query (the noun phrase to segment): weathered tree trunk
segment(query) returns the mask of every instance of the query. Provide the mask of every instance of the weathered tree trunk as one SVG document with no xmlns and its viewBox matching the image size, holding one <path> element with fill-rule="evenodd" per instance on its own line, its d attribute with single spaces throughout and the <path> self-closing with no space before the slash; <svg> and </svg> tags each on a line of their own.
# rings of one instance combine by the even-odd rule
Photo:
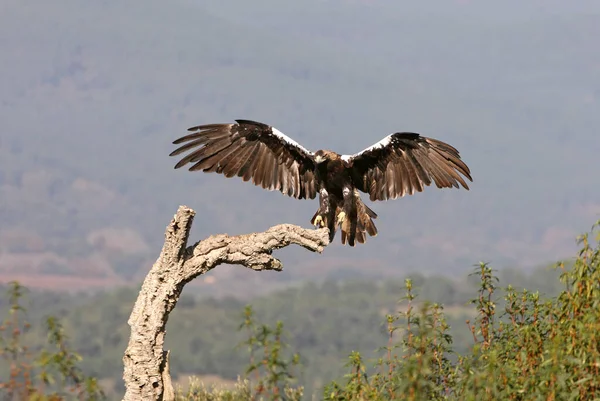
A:
<svg viewBox="0 0 600 401">
<path fill-rule="evenodd" d="M 168 351 L 163 350 L 166 325 L 170 312 L 174 309 L 185 284 L 221 264 L 239 264 L 257 271 L 264 270 L 282 270 L 282 263 L 271 255 L 272 251 L 293 244 L 299 245 L 311 251 L 320 253 L 328 243 L 328 229 L 308 230 L 295 225 L 284 224 L 273 227 L 264 232 L 231 237 L 226 235 L 214 235 L 187 248 L 187 242 L 195 212 L 188 207 L 180 206 L 176 214 L 166 230 L 164 245 L 160 254 L 144 281 L 128 322 L 131 328 L 130 341 L 123 357 L 124 369 L 123 378 L 126 386 L 125 401 L 142 400 L 174 400 L 174 393 L 169 372 Z"/>
</svg>

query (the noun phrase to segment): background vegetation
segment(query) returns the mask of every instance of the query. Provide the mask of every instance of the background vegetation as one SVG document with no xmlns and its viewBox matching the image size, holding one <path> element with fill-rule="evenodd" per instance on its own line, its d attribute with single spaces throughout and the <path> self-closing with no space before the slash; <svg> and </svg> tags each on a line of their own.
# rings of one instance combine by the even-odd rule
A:
<svg viewBox="0 0 600 401">
<path fill-rule="evenodd" d="M 285 391 L 335 399 L 351 399 L 348 395 L 358 391 L 367 399 L 386 399 L 394 394 L 404 394 L 413 379 L 420 383 L 412 390 L 417 398 L 435 391 L 446 398 L 487 387 L 485 374 L 491 356 L 495 364 L 505 364 L 507 358 L 533 363 L 519 350 L 526 346 L 542 347 L 536 355 L 543 352 L 551 323 L 546 319 L 559 319 L 559 308 L 565 308 L 579 296 L 585 296 L 591 310 L 597 296 L 598 249 L 585 242 L 577 261 L 561 265 L 561 269 L 540 268 L 528 276 L 512 269 L 493 273 L 485 263 L 477 267 L 476 274 L 457 282 L 441 277 L 414 274 L 404 280 L 377 282 L 359 280 L 308 284 L 253 299 L 253 309 L 244 308 L 245 302 L 232 298 L 201 298 L 184 294 L 170 320 L 167 330 L 167 346 L 171 351 L 172 374 L 188 398 L 203 393 L 202 386 L 219 385 L 221 389 L 237 386 L 240 394 L 256 391 L 260 378 L 264 378 L 264 388 L 269 389 L 268 383 L 276 383 L 282 395 Z M 22 342 L 30 350 L 43 350 L 49 330 L 39 323 L 44 316 L 56 316 L 71 336 L 69 344 L 83 359 L 77 363 L 78 372 L 94 378 L 111 398 L 123 392 L 121 358 L 129 334 L 126 322 L 137 292 L 123 289 L 111 293 L 70 295 L 45 292 L 30 292 L 25 303 L 28 320 L 39 324 L 27 328 Z M 591 311 L 576 333 L 591 332 L 600 322 Z M 254 350 L 254 355 L 270 355 L 264 367 L 244 351 L 244 344 Z M 16 311 L 14 289 L 2 301 L 2 307 Z M 506 375 L 534 371 L 538 366 L 520 366 L 506 371 Z M 343 361 L 351 350 L 350 365 L 345 367 Z M 197 376 L 194 386 L 189 386 L 189 376 Z M 284 347 L 284 343 L 299 355 L 294 356 Z M 240 375 L 251 381 L 236 383 Z M 480 372 L 469 379 L 466 371 Z M 536 341 L 518 336 L 538 336 Z M 253 375 L 252 370 L 262 370 L 258 377 Z M 564 311 L 562 319 L 575 313 Z M 5 368 L 0 377 L 11 373 Z M 579 347 L 578 336 L 572 347 Z"/>
</svg>

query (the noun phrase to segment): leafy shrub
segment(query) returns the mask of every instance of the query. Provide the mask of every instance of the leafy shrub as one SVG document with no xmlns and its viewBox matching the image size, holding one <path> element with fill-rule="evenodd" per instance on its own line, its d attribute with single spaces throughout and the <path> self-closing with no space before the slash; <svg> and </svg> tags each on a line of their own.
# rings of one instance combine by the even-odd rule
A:
<svg viewBox="0 0 600 401">
<path fill-rule="evenodd" d="M 473 274 L 479 275 L 480 285 L 478 295 L 472 302 L 479 312 L 474 322 L 467 321 L 473 337 L 472 353 L 457 356 L 452 349 L 452 338 L 448 335 L 442 305 L 423 303 L 418 313 L 413 306 L 415 298 L 410 280 L 406 280 L 406 311 L 386 317 L 390 341 L 385 349 L 385 356 L 375 362 L 372 374 L 367 374 L 368 369 L 359 354 L 353 352 L 349 358 L 350 372 L 342 384 L 333 382 L 324 389 L 324 400 L 592 400 L 600 398 L 600 225 L 598 221 L 589 233 L 577 239 L 582 248 L 571 268 L 566 269 L 563 262 L 556 264 L 562 271 L 560 278 L 565 288 L 557 298 L 543 301 L 538 293 L 525 290 L 517 292 L 510 285 L 505 291 L 503 300 L 495 299 L 497 277 L 487 264 L 481 263 Z M 503 301 L 503 311 L 497 312 L 499 301 Z"/>
<path fill-rule="evenodd" d="M 56 401 L 65 399 L 98 400 L 105 398 L 104 394 L 97 383 L 96 379 L 85 376 L 77 364 L 82 358 L 68 347 L 68 339 L 59 321 L 53 317 L 48 317 L 45 322 L 48 343 L 46 348 L 39 349 L 34 352 L 26 345 L 27 341 L 26 337 L 31 325 L 25 318 L 26 310 L 22 305 L 21 301 L 25 294 L 25 289 L 15 281 L 9 284 L 9 316 L 0 327 L 0 358 L 5 360 L 9 371 L 8 378 L 0 380 L 0 395 L 2 400 Z"/>
</svg>

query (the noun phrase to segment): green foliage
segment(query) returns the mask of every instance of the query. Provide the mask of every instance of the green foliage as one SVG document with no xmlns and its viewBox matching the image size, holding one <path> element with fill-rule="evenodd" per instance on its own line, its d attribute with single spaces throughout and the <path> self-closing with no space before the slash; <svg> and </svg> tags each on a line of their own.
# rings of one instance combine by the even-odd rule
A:
<svg viewBox="0 0 600 401">
<path fill-rule="evenodd" d="M 295 382 L 295 377 L 292 373 L 292 369 L 300 364 L 300 356 L 295 352 L 288 361 L 284 357 L 283 352 L 286 345 L 283 341 L 283 323 L 278 320 L 274 328 L 264 324 L 258 324 L 255 320 L 253 308 L 249 305 L 244 308 L 244 320 L 238 329 L 246 331 L 248 338 L 242 344 L 247 346 L 250 354 L 250 363 L 246 371 L 246 375 L 253 375 L 254 383 L 253 398 L 260 396 L 268 395 L 270 400 L 300 400 L 303 393 L 303 388 L 292 388 L 291 383 Z"/>
<path fill-rule="evenodd" d="M 346 372 L 342 362 L 350 349 L 368 357 L 389 340 L 389 334 L 381 322 L 387 314 L 394 314 L 401 305 L 397 305 L 398 298 L 403 295 L 404 279 L 387 280 L 380 282 L 364 279 L 354 279 L 350 281 L 327 280 L 321 283 L 312 282 L 251 299 L 257 320 L 274 326 L 278 320 L 284 321 L 290 346 L 302 355 L 303 369 L 299 380 L 308 396 L 319 394 L 328 382 L 341 379 Z M 29 295 L 28 317 L 34 322 L 51 315 L 59 317 L 71 339 L 70 344 L 83 358 L 79 365 L 85 373 L 101 380 L 104 390 L 116 398 L 123 394 L 121 354 L 126 347 L 130 329 L 126 323 L 139 288 L 120 288 L 108 292 L 93 294 L 79 293 L 75 294 L 31 291 Z M 170 359 L 172 377 L 183 382 L 191 375 L 218 377 L 228 382 L 235 381 L 248 360 L 247 356 L 232 346 L 243 341 L 247 333 L 238 331 L 240 310 L 244 308 L 245 302 L 229 297 L 219 299 L 195 296 L 193 286 L 185 289 L 183 297 L 169 319 L 166 347 L 172 351 Z M 455 353 L 467 353 L 471 347 L 472 335 L 464 323 L 467 318 L 472 319 L 477 311 L 468 303 L 477 284 L 470 280 L 410 274 L 414 291 L 423 299 L 432 300 L 444 305 L 445 318 Z M 559 295 L 559 283 L 557 271 L 542 268 L 532 271 L 501 270 L 499 274 L 501 284 L 514 283 L 516 288 L 544 288 L 547 296 Z M 35 325 L 28 330 L 29 345 L 36 348 L 44 347 L 48 338 L 43 325 Z M 8 298 L 0 294 L 0 309 L 8 308 Z M 0 363 L 0 378 L 9 374 Z M 417 312 L 421 306 L 416 302 L 413 306 Z M 501 299 L 496 308 L 502 309 Z"/>
<path fill-rule="evenodd" d="M 599 339 L 600 317 L 600 221 L 592 229 L 590 234 L 596 236 L 594 245 L 588 233 L 578 239 L 581 246 L 578 257 L 570 269 L 566 269 L 564 263 L 558 263 L 565 288 L 558 297 L 543 302 L 538 293 L 525 290 L 518 292 L 510 285 L 504 292 L 504 311 L 498 317 L 497 278 L 487 264 L 481 263 L 473 273 L 479 277 L 480 284 L 477 297 L 472 300 L 478 312 L 474 322 L 466 321 L 474 339 L 471 352 L 456 357 L 454 362 L 450 362 L 452 339 L 448 334 L 441 306 L 424 303 L 418 313 L 414 313 L 412 283 L 407 279 L 406 311 L 387 317 L 390 342 L 386 348 L 386 357 L 375 361 L 374 374 L 368 375 L 366 366 L 359 353 L 352 353 L 349 358 L 350 371 L 343 385 L 333 382 L 323 391 L 325 400 L 591 400 L 600 398 L 600 343 Z M 394 340 L 395 332 L 401 332 L 399 346 Z"/>
<path fill-rule="evenodd" d="M 78 364 L 82 358 L 68 347 L 68 338 L 65 334 L 62 326 L 58 320 L 51 316 L 46 319 L 47 347 L 33 351 L 26 345 L 27 341 L 26 336 L 31 326 L 29 322 L 25 319 L 26 311 L 21 302 L 25 294 L 24 287 L 14 281 L 8 288 L 9 300 L 9 316 L 0 327 L 0 356 L 9 366 L 9 379 L 0 381 L 0 394 L 3 400 L 59 400 L 75 398 L 89 400 L 100 400 L 105 398 L 103 392 L 100 388 L 96 379 L 84 375 Z"/>
<path fill-rule="evenodd" d="M 288 360 L 283 353 L 287 345 L 284 341 L 283 323 L 279 320 L 273 328 L 264 324 L 257 323 L 253 309 L 249 305 L 244 308 L 243 321 L 238 329 L 246 333 L 247 339 L 238 346 L 247 346 L 250 360 L 246 370 L 244 380 L 238 379 L 234 389 L 225 389 L 215 386 L 208 388 L 196 378 L 192 380 L 186 392 L 178 388 L 176 398 L 177 400 L 218 401 L 254 400 L 291 401 L 298 401 L 302 399 L 304 388 L 291 386 L 297 380 L 291 371 L 300 364 L 300 356 L 296 352 Z"/>
<path fill-rule="evenodd" d="M 346 376 L 347 380 L 344 387 L 333 381 L 324 391 L 326 400 L 354 400 L 358 399 L 371 400 L 409 399 L 413 399 L 418 394 L 427 394 L 430 400 L 444 399 L 454 385 L 453 366 L 450 361 L 452 338 L 448 333 L 449 327 L 443 314 L 443 307 L 438 304 L 422 303 L 417 312 L 414 304 L 415 296 L 413 292 L 412 281 L 408 278 L 405 283 L 406 295 L 400 300 L 406 303 L 406 308 L 395 315 L 387 315 L 386 319 L 389 338 L 387 346 L 382 348 L 386 354 L 375 362 L 375 373 L 369 377 L 364 361 L 358 352 L 354 352 L 350 355 L 348 365 L 352 372 Z M 397 331 L 401 333 L 399 342 L 394 342 Z"/>
<path fill-rule="evenodd" d="M 267 398 L 263 395 L 258 395 L 253 389 L 250 380 L 238 380 L 233 389 L 227 389 L 221 388 L 215 385 L 208 387 L 201 381 L 196 378 L 192 378 L 188 389 L 184 391 L 180 388 L 176 390 L 176 401 L 234 401 L 263 400 L 267 399 L 272 400 L 277 400 L 296 401 L 301 399 L 302 395 L 302 389 L 285 386 L 283 393 L 276 395 L 272 394 Z"/>
<path fill-rule="evenodd" d="M 172 315 L 170 340 L 185 346 L 179 332 L 194 340 L 194 356 L 207 367 L 205 373 L 213 373 L 225 349 L 235 353 L 233 344 L 249 349 L 249 366 L 232 388 L 205 386 L 199 378 L 177 393 L 177 400 L 299 400 L 323 387 L 315 378 L 340 377 L 338 360 L 330 355 L 335 347 L 352 350 L 345 368 L 346 376 L 326 384 L 322 394 L 323 400 L 591 400 L 600 398 L 600 345 L 598 338 L 600 322 L 600 227 L 597 223 L 590 233 L 579 238 L 580 250 L 575 260 L 557 265 L 555 278 L 563 290 L 551 298 L 527 289 L 540 277 L 519 277 L 519 287 L 511 285 L 502 288 L 497 273 L 486 263 L 479 263 L 470 278 L 469 286 L 476 284 L 476 296 L 471 299 L 469 313 L 456 315 L 457 305 L 420 301 L 419 297 L 445 287 L 451 300 L 463 302 L 465 286 L 441 279 L 427 287 L 428 278 L 413 276 L 402 283 L 405 293 L 396 308 L 385 307 L 400 285 L 389 281 L 382 285 L 359 282 L 311 284 L 254 300 L 257 316 L 251 306 L 245 308 L 241 325 L 233 324 L 240 318 L 229 314 L 230 309 L 238 312 L 242 304 L 237 300 L 190 299 Z M 25 309 L 20 302 L 24 289 L 15 283 L 9 287 L 8 302 L 9 316 L 2 326 L 0 353 L 10 368 L 8 381 L 0 383 L 2 394 L 10 398 L 62 399 L 68 396 L 84 399 L 104 398 L 96 380 L 84 375 L 78 366 L 85 362 L 67 347 L 68 340 L 60 323 L 54 318 L 46 318 L 44 347 L 30 345 L 33 329 L 24 319 Z M 77 314 L 79 320 L 67 319 L 67 329 L 74 326 L 97 342 L 107 334 L 111 345 L 108 351 L 121 354 L 120 344 L 127 335 L 116 324 L 105 334 L 102 329 L 113 321 L 123 320 L 133 297 L 126 289 L 107 297 L 110 307 L 93 298 L 94 309 L 76 308 L 65 315 Z M 296 374 L 301 356 L 286 349 L 288 341 L 302 351 L 303 380 Z M 459 325 L 470 338 L 470 345 L 464 348 L 457 339 Z M 366 360 L 363 353 L 380 345 L 374 360 Z M 241 358 L 223 361 L 233 369 L 239 369 Z M 370 339 L 356 348 L 347 340 Z M 287 316 L 289 333 L 284 331 L 280 316 Z M 195 320 L 210 332 L 201 332 L 192 325 Z M 381 330 L 372 331 L 382 316 L 384 320 Z M 258 323 L 258 318 L 273 321 L 273 325 Z M 55 299 L 63 309 L 65 300 L 59 297 Z M 245 342 L 231 334 L 245 334 Z M 544 288 L 556 288 L 547 281 Z"/>
<path fill-rule="evenodd" d="M 175 400 L 178 401 L 247 401 L 252 399 L 252 393 L 249 381 L 245 380 L 238 380 L 234 389 L 224 389 L 214 386 L 207 388 L 201 381 L 193 377 L 187 390 L 177 389 Z"/>
</svg>

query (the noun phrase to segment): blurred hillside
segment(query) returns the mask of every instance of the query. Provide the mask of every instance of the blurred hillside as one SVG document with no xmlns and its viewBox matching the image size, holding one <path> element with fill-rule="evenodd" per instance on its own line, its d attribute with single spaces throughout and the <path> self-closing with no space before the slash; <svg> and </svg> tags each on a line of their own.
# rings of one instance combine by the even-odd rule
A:
<svg viewBox="0 0 600 401">
<path fill-rule="evenodd" d="M 491 260 L 496 266 L 531 266 L 572 254 L 575 234 L 588 229 L 587 223 L 600 213 L 600 187 L 591 182 L 600 149 L 597 128 L 600 124 L 600 54 L 596 48 L 600 30 L 600 4 L 589 0 L 575 3 L 536 0 L 523 4 L 514 0 L 499 3 L 437 0 L 423 5 L 405 1 L 307 1 L 282 4 L 273 0 L 211 2 L 183 0 L 137 4 L 112 1 L 85 3 L 68 0 L 25 2 L 6 0 L 0 7 L 0 45 L 6 58 L 0 67 L 0 280 L 18 279 L 30 287 L 77 289 L 138 283 L 158 254 L 166 224 L 181 203 L 197 210 L 192 241 L 217 233 L 236 234 L 263 230 L 282 221 L 308 227 L 317 202 L 296 201 L 223 176 L 173 171 L 172 142 L 191 125 L 245 118 L 271 123 L 310 149 L 328 148 L 351 154 L 398 130 L 416 131 L 456 145 L 472 170 L 474 181 L 471 191 L 427 189 L 424 193 L 392 202 L 369 204 L 378 214 L 380 236 L 355 249 L 340 246 L 339 239 L 321 255 L 308 255 L 298 248 L 280 252 L 287 271 L 257 275 L 239 268 L 221 268 L 202 283 L 213 294 L 259 292 L 318 274 L 319 278 L 399 276 L 413 270 L 456 274 L 465 271 L 477 259 Z"/>
</svg>

